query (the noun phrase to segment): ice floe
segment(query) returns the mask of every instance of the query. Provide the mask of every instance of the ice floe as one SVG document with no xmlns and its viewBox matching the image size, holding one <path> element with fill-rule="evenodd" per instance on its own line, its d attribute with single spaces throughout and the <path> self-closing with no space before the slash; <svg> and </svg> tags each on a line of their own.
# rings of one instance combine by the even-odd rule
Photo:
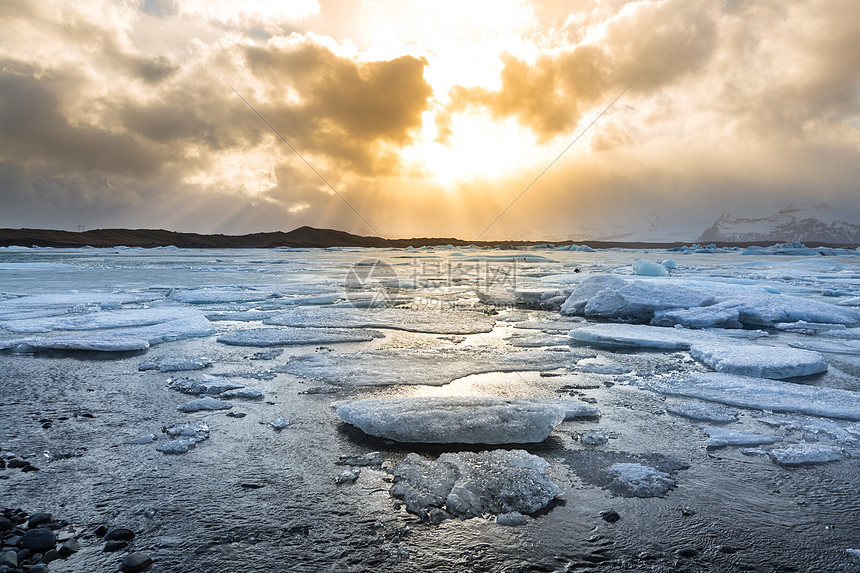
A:
<svg viewBox="0 0 860 573">
<path fill-rule="evenodd" d="M 291 357 L 287 364 L 274 368 L 275 372 L 283 372 L 335 385 L 350 386 L 414 384 L 440 386 L 471 374 L 543 370 L 550 370 L 571 365 L 582 356 L 574 353 L 531 350 L 502 353 L 468 351 L 444 348 L 432 351 L 417 350 L 409 352 L 390 350 L 370 351 L 362 353 L 314 353 Z"/>
<path fill-rule="evenodd" d="M 553 429 L 565 419 L 566 411 L 558 402 L 538 400 L 464 396 L 455 397 L 374 398 L 335 404 L 335 411 L 342 420 L 359 428 L 367 434 L 401 442 L 428 443 L 510 444 L 540 442 L 547 438 Z"/>
<path fill-rule="evenodd" d="M 788 382 L 718 373 L 692 373 L 686 376 L 662 380 L 643 381 L 644 386 L 665 394 L 678 395 L 723 403 L 731 406 L 770 411 L 805 414 L 824 417 L 860 421 L 860 392 L 799 384 Z"/>
<path fill-rule="evenodd" d="M 258 328 L 235 331 L 218 337 L 217 341 L 228 345 L 262 347 L 323 344 L 345 342 L 365 342 L 384 337 L 384 334 L 378 331 L 353 328 Z"/>
<path fill-rule="evenodd" d="M 248 388 L 244 387 L 242 388 L 232 389 L 223 392 L 219 394 L 219 398 L 228 399 L 261 400 L 264 395 L 264 389 L 261 387 Z"/>
<path fill-rule="evenodd" d="M 188 394 L 205 395 L 216 395 L 231 390 L 242 388 L 243 385 L 226 378 L 206 375 L 199 379 L 182 377 L 173 379 L 168 379 L 168 387 L 177 391 Z"/>
<path fill-rule="evenodd" d="M 189 423 L 171 426 L 163 429 L 163 432 L 175 439 L 162 442 L 156 445 L 156 450 L 166 454 L 178 454 L 185 453 L 197 444 L 209 438 L 210 429 L 208 425 L 201 423 Z"/>
<path fill-rule="evenodd" d="M 175 289 L 167 296 L 172 300 L 188 304 L 207 304 L 229 302 L 249 302 L 265 300 L 279 295 L 269 290 L 260 290 L 237 287 L 199 287 L 201 288 Z"/>
<path fill-rule="evenodd" d="M 803 443 L 801 444 L 794 444 L 783 447 L 770 450 L 769 454 L 776 463 L 787 466 L 795 466 L 830 462 L 845 459 L 846 455 L 843 449 L 837 446 Z"/>
<path fill-rule="evenodd" d="M 594 374 L 609 375 L 620 375 L 629 373 L 633 370 L 628 366 L 611 362 L 602 359 L 592 358 L 588 358 L 578 361 L 575 368 L 578 372 Z"/>
<path fill-rule="evenodd" d="M 709 437 L 706 444 L 708 449 L 713 449 L 725 447 L 730 445 L 735 446 L 752 446 L 772 444 L 783 440 L 780 436 L 753 433 L 722 427 L 703 425 L 700 427 Z"/>
<path fill-rule="evenodd" d="M 196 399 L 178 406 L 177 410 L 187 413 L 191 413 L 201 411 L 212 411 L 232 408 L 232 404 L 209 396 Z"/>
<path fill-rule="evenodd" d="M 66 351 L 119 352 L 141 351 L 150 348 L 150 342 L 142 338 L 89 335 L 91 336 L 75 336 L 32 338 L 0 341 L 0 349 L 10 349 L 16 352 L 27 353 L 49 350 Z"/>
<path fill-rule="evenodd" d="M 627 497 L 639 497 L 643 498 L 663 496 L 671 489 L 675 487 L 675 482 L 670 474 L 637 462 L 619 462 L 611 465 L 606 471 L 609 477 L 609 482 L 606 487 L 614 493 Z"/>
<path fill-rule="evenodd" d="M 738 410 L 723 405 L 706 402 L 694 401 L 681 401 L 667 404 L 666 411 L 670 413 L 698 421 L 705 421 L 713 423 L 728 423 L 736 421 L 739 414 Z"/>
<path fill-rule="evenodd" d="M 190 357 L 182 357 L 178 358 L 170 358 L 164 359 L 159 362 L 148 362 L 144 363 L 139 366 L 139 371 L 156 370 L 161 372 L 190 371 L 203 369 L 212 364 L 212 360 L 207 357 L 200 357 L 196 358 Z"/>
<path fill-rule="evenodd" d="M 405 503 L 407 510 L 426 520 L 437 522 L 450 517 L 465 519 L 494 514 L 532 514 L 546 507 L 560 492 L 559 488 L 547 475 L 548 465 L 545 460 L 522 450 L 494 450 L 482 452 L 444 453 L 434 460 L 411 453 L 394 467 L 394 483 L 389 490 L 391 494 Z"/>
<path fill-rule="evenodd" d="M 827 371 L 827 364 L 820 353 L 802 349 L 755 345 L 699 343 L 691 346 L 690 352 L 691 356 L 719 372 L 737 375 L 779 379 L 811 375 Z"/>
<path fill-rule="evenodd" d="M 435 310 L 397 309 L 386 308 L 374 309 L 360 309 L 348 307 L 300 307 L 264 320 L 264 324 L 283 326 L 302 327 L 376 328 L 383 328 L 435 334 L 470 334 L 491 332 L 495 323 L 495 319 L 483 313 L 474 311 L 446 309 Z"/>
</svg>

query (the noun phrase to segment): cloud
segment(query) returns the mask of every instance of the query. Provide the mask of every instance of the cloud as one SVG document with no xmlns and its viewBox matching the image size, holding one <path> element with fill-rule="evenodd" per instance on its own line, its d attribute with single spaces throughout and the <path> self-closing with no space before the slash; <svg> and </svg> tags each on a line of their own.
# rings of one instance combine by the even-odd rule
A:
<svg viewBox="0 0 860 573">
<path fill-rule="evenodd" d="M 284 136 L 302 150 L 326 155 L 335 160 L 344 160 L 351 169 L 364 175 L 389 173 L 398 166 L 396 156 L 387 154 L 386 144 L 401 146 L 411 142 L 413 131 L 421 125 L 421 114 L 427 109 L 432 90 L 422 75 L 427 60 L 406 56 L 387 61 L 359 62 L 334 54 L 329 48 L 310 42 L 303 42 L 297 45 L 279 46 L 271 44 L 264 47 L 251 46 L 244 49 L 247 68 L 264 87 L 267 101 L 258 104 L 262 114 L 284 128 Z M 297 94 L 292 101 L 285 94 Z"/>
<path fill-rule="evenodd" d="M 438 31 L 436 11 L 425 6 L 324 2 L 287 3 L 263 0 L 246 3 L 158 0 L 136 2 L 8 0 L 0 30 L 0 225 L 61 226 L 142 226 L 220 232 L 284 229 L 306 224 L 372 232 L 221 80 L 226 78 L 357 209 L 386 235 L 475 235 L 500 212 L 592 117 L 631 81 L 634 87 L 491 230 L 492 237 L 606 235 L 619 226 L 659 220 L 677 225 L 709 224 L 723 211 L 765 210 L 809 197 L 825 198 L 835 206 L 856 204 L 860 140 L 860 40 L 850 0 L 747 1 L 669 0 L 589 0 L 506 3 L 499 18 L 482 18 L 478 3 L 450 30 Z M 472 157 L 483 169 L 469 171 Z"/>
<path fill-rule="evenodd" d="M 443 141 L 448 134 L 450 115 L 472 108 L 484 108 L 495 118 L 515 116 L 522 125 L 531 128 L 543 141 L 570 131 L 580 120 L 583 114 L 599 103 L 608 103 L 613 93 L 632 83 L 634 93 L 652 93 L 707 64 L 716 46 L 716 24 L 705 2 L 680 0 L 633 4 L 615 17 L 603 23 L 599 38 L 556 53 L 541 56 L 532 64 L 507 54 L 502 56 L 503 66 L 500 89 L 454 87 L 451 91 L 447 114 L 439 117 L 440 131 Z"/>
</svg>

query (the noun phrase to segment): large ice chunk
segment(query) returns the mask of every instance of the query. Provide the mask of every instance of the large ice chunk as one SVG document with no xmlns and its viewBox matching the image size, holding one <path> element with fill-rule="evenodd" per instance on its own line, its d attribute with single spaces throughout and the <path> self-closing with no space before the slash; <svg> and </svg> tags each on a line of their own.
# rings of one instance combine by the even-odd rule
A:
<svg viewBox="0 0 860 573">
<path fill-rule="evenodd" d="M 377 331 L 358 329 L 330 328 L 259 328 L 235 331 L 218 337 L 217 341 L 228 345 L 262 347 L 279 346 L 325 344 L 343 342 L 367 342 L 384 336 L 381 332 Z"/>
<path fill-rule="evenodd" d="M 653 282 L 642 280 L 633 280 L 618 289 L 607 288 L 601 291 L 589 300 L 584 309 L 585 316 L 608 318 L 630 318 L 649 322 L 654 316 L 655 311 L 669 309 L 707 306 L 714 302 L 713 296 L 703 290 L 685 287 L 670 283 Z"/>
<path fill-rule="evenodd" d="M 470 334 L 491 332 L 496 320 L 484 313 L 472 311 L 415 309 L 393 309 L 389 308 L 371 309 L 363 309 L 347 307 L 300 307 L 264 320 L 264 324 L 297 327 L 381 328 L 437 334 Z"/>
<path fill-rule="evenodd" d="M 781 381 L 717 373 L 693 373 L 687 377 L 647 382 L 647 386 L 661 393 L 684 396 L 718 402 L 732 406 L 771 411 L 796 413 L 860 421 L 860 392 L 813 386 Z"/>
<path fill-rule="evenodd" d="M 534 443 L 544 441 L 556 425 L 563 421 L 567 411 L 554 401 L 465 396 L 453 397 L 375 398 L 336 404 L 337 416 L 368 434 L 401 442 L 493 444 Z"/>
<path fill-rule="evenodd" d="M 854 309 L 808 298 L 770 292 L 775 289 L 737 283 L 666 278 L 661 279 L 639 278 L 629 280 L 610 275 L 598 275 L 582 281 L 573 291 L 561 308 L 561 313 L 605 318 L 635 320 L 665 326 L 680 325 L 699 328 L 715 326 L 736 327 L 743 325 L 771 327 L 780 323 L 795 323 L 800 322 L 852 326 L 860 325 L 860 312 Z"/>
<path fill-rule="evenodd" d="M 691 356 L 720 372 L 745 376 L 780 379 L 817 374 L 827 370 L 827 364 L 820 353 L 807 350 L 758 345 L 732 343 L 728 344 L 698 343 L 691 346 Z"/>
<path fill-rule="evenodd" d="M 547 477 L 548 463 L 541 458 L 521 450 L 495 450 L 483 452 L 444 453 L 435 460 L 424 458 L 412 452 L 394 467 L 394 483 L 390 490 L 391 494 L 405 502 L 407 510 L 418 515 L 423 519 L 440 520 L 450 516 L 466 519 L 489 514 L 504 514 L 513 512 L 532 514 L 546 507 L 559 493 L 559 487 Z"/>
</svg>

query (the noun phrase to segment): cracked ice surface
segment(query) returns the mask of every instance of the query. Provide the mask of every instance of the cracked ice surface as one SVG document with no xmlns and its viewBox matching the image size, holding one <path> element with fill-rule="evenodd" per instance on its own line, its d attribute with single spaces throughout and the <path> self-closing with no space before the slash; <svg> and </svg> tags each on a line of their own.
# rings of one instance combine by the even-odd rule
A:
<svg viewBox="0 0 860 573">
<path fill-rule="evenodd" d="M 492 331 L 495 319 L 481 312 L 449 310 L 383 309 L 360 309 L 348 307 L 327 308 L 323 307 L 301 307 L 264 320 L 264 324 L 299 327 L 379 328 L 383 328 L 435 334 L 465 334 L 486 333 Z"/>
<path fill-rule="evenodd" d="M 235 331 L 218 337 L 217 341 L 228 345 L 260 347 L 323 344 L 343 342 L 366 342 L 385 336 L 382 332 L 371 330 L 335 328 L 259 328 Z"/>
<path fill-rule="evenodd" d="M 428 443 L 509 444 L 516 443 L 534 443 L 543 441 L 557 425 L 565 419 L 568 410 L 558 400 L 516 399 L 465 396 L 467 397 L 427 397 L 367 399 L 353 402 L 337 403 L 335 409 L 338 416 L 368 434 L 401 442 Z"/>
<path fill-rule="evenodd" d="M 665 380 L 652 380 L 643 382 L 646 387 L 664 394 L 686 396 L 751 409 L 803 414 L 832 418 L 860 421 L 860 392 L 813 386 L 774 380 L 717 373 L 693 373 L 688 376 Z"/>
<path fill-rule="evenodd" d="M 371 351 L 358 354 L 319 353 L 294 356 L 285 366 L 275 367 L 275 371 L 301 376 L 334 385 L 351 386 L 414 384 L 441 386 L 468 375 L 481 373 L 550 370 L 567 366 L 580 357 L 574 353 L 529 350 L 504 353 L 475 352 L 443 349 L 438 351 L 415 351 L 407 353 L 395 351 Z"/>
<path fill-rule="evenodd" d="M 490 514 L 504 514 L 514 512 L 530 514 L 546 507 L 559 493 L 559 487 L 546 476 L 548 464 L 541 458 L 521 450 L 495 450 L 482 452 L 444 453 L 434 460 L 411 453 L 394 467 L 394 482 L 389 493 L 405 502 L 407 510 L 425 519 L 438 520 L 453 516 L 463 519 Z"/>
</svg>

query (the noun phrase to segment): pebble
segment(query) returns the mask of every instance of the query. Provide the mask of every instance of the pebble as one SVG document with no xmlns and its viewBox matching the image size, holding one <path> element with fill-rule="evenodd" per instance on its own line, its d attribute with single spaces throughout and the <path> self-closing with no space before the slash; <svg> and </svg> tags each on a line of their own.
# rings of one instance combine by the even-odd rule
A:
<svg viewBox="0 0 860 573">
<path fill-rule="evenodd" d="M 80 549 L 80 545 L 76 538 L 73 537 L 68 540 L 60 547 L 59 551 L 59 555 L 64 558 L 65 558 L 79 551 Z"/>
<path fill-rule="evenodd" d="M 8 551 L 4 552 L 0 556 L 0 566 L 6 566 L 16 568 L 18 565 L 18 561 L 17 554 L 13 549 Z"/>
<path fill-rule="evenodd" d="M 129 543 L 126 541 L 115 540 L 113 541 L 108 541 L 103 548 L 103 552 L 115 552 L 125 548 Z"/>
<path fill-rule="evenodd" d="M 122 561 L 119 568 L 124 573 L 134 573 L 147 570 L 153 564 L 153 559 L 147 554 L 140 552 L 135 552 L 126 556 Z"/>
<path fill-rule="evenodd" d="M 49 563 L 56 560 L 61 558 L 60 553 L 56 549 L 52 548 L 45 552 L 42 556 L 40 562 L 45 563 Z"/>
<path fill-rule="evenodd" d="M 53 516 L 51 513 L 43 512 L 31 514 L 28 523 L 28 529 L 32 529 L 37 527 L 42 524 L 49 522 L 53 520 Z"/>
<path fill-rule="evenodd" d="M 95 529 L 94 534 L 99 537 L 103 537 L 108 531 L 108 527 L 106 525 L 102 524 L 103 525 L 100 525 Z"/>
<path fill-rule="evenodd" d="M 105 534 L 104 539 L 107 541 L 127 541 L 132 539 L 135 537 L 135 533 L 131 530 L 127 528 L 121 527 L 116 527 L 111 529 Z"/>
<path fill-rule="evenodd" d="M 290 421 L 283 416 L 279 416 L 279 417 L 269 423 L 271 427 L 276 430 L 282 430 L 290 425 Z"/>
<path fill-rule="evenodd" d="M 701 552 L 697 549 L 693 548 L 681 548 L 676 553 L 679 557 L 686 558 L 690 558 L 698 556 Z"/>
<path fill-rule="evenodd" d="M 53 531 L 43 528 L 37 528 L 26 532 L 21 539 L 21 547 L 33 551 L 46 551 L 52 549 L 56 543 L 56 536 Z"/>
<path fill-rule="evenodd" d="M 30 569 L 30 573 L 48 573 L 49 569 L 48 570 L 48 565 L 44 563 L 40 563 L 35 565 Z"/>
</svg>

